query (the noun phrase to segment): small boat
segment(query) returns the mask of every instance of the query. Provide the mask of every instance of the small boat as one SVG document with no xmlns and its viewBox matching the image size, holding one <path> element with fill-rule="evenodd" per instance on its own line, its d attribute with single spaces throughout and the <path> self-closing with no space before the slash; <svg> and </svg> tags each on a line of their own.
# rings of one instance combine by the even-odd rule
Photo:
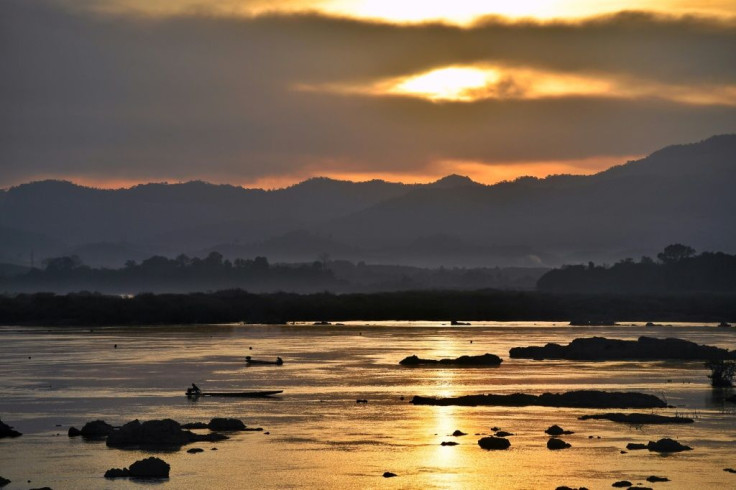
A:
<svg viewBox="0 0 736 490">
<path fill-rule="evenodd" d="M 250 356 L 246 356 L 245 361 L 247 365 L 276 365 L 278 366 L 283 365 L 283 360 L 278 356 L 275 361 L 258 360 L 254 359 Z"/>
<path fill-rule="evenodd" d="M 186 390 L 186 395 L 188 398 L 211 397 L 220 397 L 243 398 L 248 398 L 269 397 L 283 393 L 283 390 L 258 391 L 242 392 L 212 392 L 196 391 L 191 389 Z"/>
</svg>

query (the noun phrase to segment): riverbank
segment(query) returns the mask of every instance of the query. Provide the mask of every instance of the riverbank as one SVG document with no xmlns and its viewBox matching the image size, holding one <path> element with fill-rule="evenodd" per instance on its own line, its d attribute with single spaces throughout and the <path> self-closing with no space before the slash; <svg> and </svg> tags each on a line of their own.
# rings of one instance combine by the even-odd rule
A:
<svg viewBox="0 0 736 490">
<path fill-rule="evenodd" d="M 207 293 L 177 294 L 142 294 L 126 297 L 86 293 L 59 295 L 43 293 L 0 296 L 0 325 L 82 325 L 87 326 L 120 325 L 228 323 L 271 323 L 282 324 L 295 321 L 323 321 L 338 322 L 354 320 L 373 321 L 391 320 L 536 321 L 570 321 L 580 324 L 610 324 L 614 322 L 736 322 L 736 294 L 644 295 L 607 295 L 559 294 L 489 290 L 465 291 L 417 291 L 363 294 L 293 294 L 289 293 L 253 294 L 239 289 Z"/>
</svg>

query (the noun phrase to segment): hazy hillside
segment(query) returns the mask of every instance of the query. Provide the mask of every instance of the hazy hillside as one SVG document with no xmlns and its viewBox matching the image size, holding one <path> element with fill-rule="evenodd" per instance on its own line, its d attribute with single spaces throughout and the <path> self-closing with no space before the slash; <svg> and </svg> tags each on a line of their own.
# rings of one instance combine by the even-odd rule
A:
<svg viewBox="0 0 736 490">
<path fill-rule="evenodd" d="M 626 164 L 590 177 L 557 176 L 544 179 L 525 178 L 488 187 L 441 188 L 423 187 L 335 221 L 324 227 L 323 231 L 351 242 L 379 248 L 399 243 L 411 243 L 416 237 L 429 235 L 432 230 L 455 236 L 467 243 L 483 244 L 519 250 L 526 249 L 532 254 L 552 255 L 557 260 L 613 259 L 638 254 L 651 254 L 671 242 L 686 242 L 699 250 L 733 251 L 736 246 L 736 200 L 732 198 L 736 175 L 736 135 L 714 137 L 701 143 L 667 148 L 639 161 Z"/>
<path fill-rule="evenodd" d="M 671 242 L 687 243 L 700 251 L 713 250 L 736 253 L 736 199 L 732 198 L 736 175 L 736 135 L 722 135 L 694 144 L 667 147 L 639 161 L 625 163 L 593 176 L 555 176 L 544 179 L 524 178 L 487 187 L 455 174 L 428 185 L 406 185 L 376 181 L 357 183 L 318 178 L 284 189 L 269 191 L 195 182 L 180 184 L 148 184 L 120 190 L 98 190 L 58 181 L 34 182 L 0 192 L 0 260 L 27 265 L 32 249 L 38 262 L 44 256 L 75 253 L 91 265 L 119 265 L 126 260 L 158 253 L 172 256 L 182 253 L 205 255 L 217 249 L 227 257 L 266 255 L 270 260 L 310 261 L 328 253 L 331 258 L 416 265 L 505 266 L 557 265 L 569 261 L 608 261 L 654 253 Z"/>
</svg>

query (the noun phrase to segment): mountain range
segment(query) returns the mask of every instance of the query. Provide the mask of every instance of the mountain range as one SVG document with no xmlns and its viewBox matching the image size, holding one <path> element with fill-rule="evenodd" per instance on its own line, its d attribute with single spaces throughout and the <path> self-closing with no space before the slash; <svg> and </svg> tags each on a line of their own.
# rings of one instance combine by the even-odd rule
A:
<svg viewBox="0 0 736 490">
<path fill-rule="evenodd" d="M 76 254 L 88 265 L 117 266 L 153 255 L 205 255 L 216 249 L 227 257 L 266 256 L 272 261 L 312 261 L 326 258 L 425 266 L 551 266 L 588 260 L 610 262 L 628 257 L 653 256 L 669 243 L 685 243 L 700 251 L 736 252 L 736 134 L 715 136 L 701 142 L 667 147 L 643 158 L 588 176 L 559 175 L 542 178 L 527 177 L 486 186 L 454 174 L 430 184 L 404 184 L 381 181 L 351 182 L 317 177 L 287 188 L 275 190 L 249 189 L 228 185 L 216 185 L 198 181 L 179 184 L 154 183 L 113 190 L 89 188 L 64 181 L 51 180 L 28 183 L 0 191 L 0 262 L 25 265 L 53 256 Z"/>
</svg>

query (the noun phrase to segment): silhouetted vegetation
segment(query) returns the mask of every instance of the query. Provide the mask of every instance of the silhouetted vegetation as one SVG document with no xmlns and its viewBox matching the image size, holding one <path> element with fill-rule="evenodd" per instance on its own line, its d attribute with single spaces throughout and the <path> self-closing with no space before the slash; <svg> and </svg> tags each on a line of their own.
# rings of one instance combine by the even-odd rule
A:
<svg viewBox="0 0 736 490">
<path fill-rule="evenodd" d="M 533 289 L 536 281 L 547 269 L 541 268 L 446 268 L 428 269 L 408 266 L 355 264 L 346 260 L 331 261 L 326 253 L 313 263 L 271 264 L 266 257 L 227 259 L 216 250 L 203 258 L 180 255 L 172 259 L 162 256 L 154 256 L 139 262 L 128 260 L 121 269 L 90 268 L 76 255 L 51 258 L 43 262 L 44 269 L 18 269 L 15 274 L 0 277 L 0 290 L 13 293 L 45 291 L 63 293 L 85 290 L 114 294 L 131 294 L 141 291 L 182 293 L 241 288 L 254 292 L 290 291 L 303 293 L 323 291 L 342 292 L 363 292 L 432 289 L 476 289 L 491 288 L 514 289 Z"/>
<path fill-rule="evenodd" d="M 83 264 L 77 256 L 66 256 L 47 259 L 44 263 L 45 269 L 34 269 L 24 274 L 0 279 L 0 290 L 19 292 L 49 291 L 62 292 L 85 290 L 119 293 L 133 293 L 141 290 L 175 292 L 210 291 L 231 288 L 251 288 L 261 291 L 276 290 L 288 287 L 291 291 L 306 291 L 323 290 L 337 287 L 340 283 L 331 271 L 324 268 L 320 261 L 306 264 L 281 264 L 273 265 L 265 258 L 226 260 L 219 252 L 212 252 L 204 258 L 191 257 L 180 255 L 173 259 L 161 256 L 154 256 L 137 263 L 129 259 L 122 269 L 91 268 Z"/>
<path fill-rule="evenodd" d="M 707 376 L 711 379 L 711 383 L 713 387 L 729 387 L 733 385 L 733 379 L 736 374 L 736 362 L 722 359 L 717 359 L 706 362 L 705 366 L 711 370 L 711 374 Z"/>
<path fill-rule="evenodd" d="M 571 265 L 550 271 L 540 278 L 538 285 L 539 290 L 551 292 L 622 293 L 678 293 L 701 292 L 736 292 L 736 255 L 706 252 L 697 256 L 691 247 L 679 244 L 674 244 L 666 247 L 658 256 L 658 261 L 643 256 L 638 263 L 631 259 L 625 259 L 611 266 L 598 266 L 591 262 L 587 265 Z"/>
<path fill-rule="evenodd" d="M 686 321 L 717 322 L 724 318 L 736 318 L 736 294 L 650 295 L 560 295 L 541 293 L 486 290 L 470 291 L 415 291 L 341 295 L 328 293 L 302 295 L 289 293 L 254 294 L 239 290 L 226 290 L 214 293 L 172 294 L 139 294 L 135 296 L 112 296 L 85 292 L 63 295 L 48 293 L 22 294 L 14 296 L 0 296 L 0 324 L 75 325 L 180 324 L 245 322 L 268 323 L 285 323 L 290 321 L 403 320 L 443 320 L 462 319 L 468 321 L 486 320 L 509 321 L 567 321 L 572 317 L 603 317 L 631 321 Z"/>
</svg>

